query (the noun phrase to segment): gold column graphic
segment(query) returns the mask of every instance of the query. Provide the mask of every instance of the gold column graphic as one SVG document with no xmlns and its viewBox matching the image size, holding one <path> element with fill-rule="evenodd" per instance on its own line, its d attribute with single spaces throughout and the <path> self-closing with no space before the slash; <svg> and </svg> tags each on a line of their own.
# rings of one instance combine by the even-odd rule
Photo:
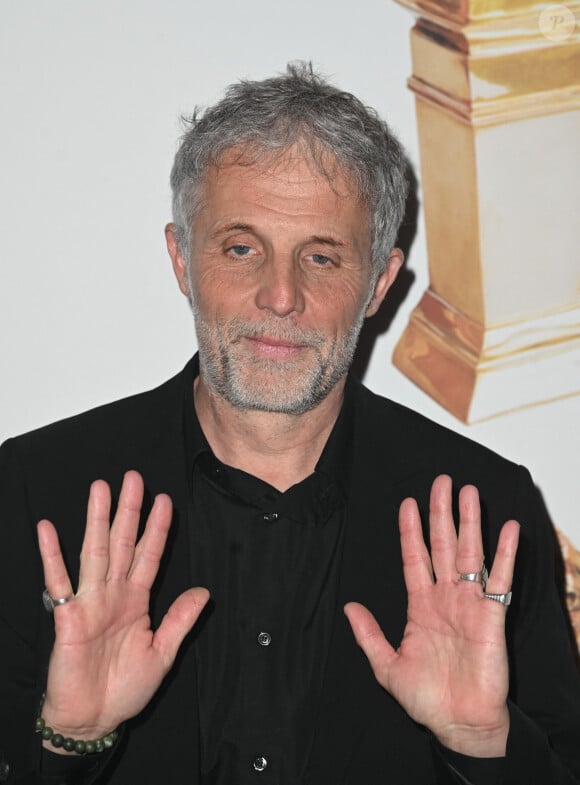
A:
<svg viewBox="0 0 580 785">
<path fill-rule="evenodd" d="M 393 363 L 440 404 L 467 423 L 525 406 L 580 393 L 580 2 L 552 6 L 527 0 L 398 0 L 420 16 L 411 33 L 413 75 L 408 82 L 416 98 L 430 283 L 395 350 Z"/>
<path fill-rule="evenodd" d="M 556 529 L 559 543 L 564 561 L 565 575 L 564 573 L 566 602 L 579 653 L 580 653 L 580 551 L 576 549 L 570 540 L 560 530 Z"/>
</svg>

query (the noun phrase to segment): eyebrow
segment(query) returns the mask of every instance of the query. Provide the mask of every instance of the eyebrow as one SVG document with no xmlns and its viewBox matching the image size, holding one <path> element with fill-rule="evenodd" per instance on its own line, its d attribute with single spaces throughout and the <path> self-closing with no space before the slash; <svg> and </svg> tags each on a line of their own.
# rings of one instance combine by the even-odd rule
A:
<svg viewBox="0 0 580 785">
<path fill-rule="evenodd" d="M 223 226 L 219 227 L 210 234 L 210 238 L 214 238 L 232 231 L 255 233 L 255 229 L 252 225 L 236 222 Z"/>
<path fill-rule="evenodd" d="M 218 228 L 209 236 L 215 238 L 232 231 L 253 233 L 257 234 L 255 227 L 249 224 L 234 222 Z M 316 243 L 338 248 L 343 248 L 348 244 L 331 236 L 321 235 L 311 235 L 304 244 Z"/>
<path fill-rule="evenodd" d="M 311 243 L 316 243 L 328 245 L 332 247 L 342 248 L 346 246 L 346 243 L 342 241 L 332 237 L 319 235 L 312 235 L 308 240 L 306 244 Z"/>
</svg>

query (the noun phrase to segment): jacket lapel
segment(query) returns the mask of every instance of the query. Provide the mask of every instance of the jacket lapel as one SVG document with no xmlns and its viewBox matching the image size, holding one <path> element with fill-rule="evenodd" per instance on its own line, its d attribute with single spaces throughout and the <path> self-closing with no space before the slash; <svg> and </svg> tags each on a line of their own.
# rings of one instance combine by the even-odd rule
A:
<svg viewBox="0 0 580 785">
<path fill-rule="evenodd" d="M 312 783 L 326 782 L 339 783 L 351 766 L 356 770 L 358 750 L 372 727 L 378 722 L 384 724 L 386 715 L 400 716 L 401 710 L 377 683 L 365 656 L 358 647 L 343 611 L 344 604 L 349 601 L 359 601 L 373 612 L 387 637 L 396 647 L 401 639 L 406 621 L 407 597 L 403 577 L 398 525 L 398 509 L 402 500 L 411 493 L 410 479 L 421 473 L 418 457 L 396 416 L 396 407 L 388 402 L 378 400 L 359 385 L 356 389 L 354 448 L 349 499 L 345 524 L 341 576 L 334 628 L 330 649 L 308 779 Z M 384 744 L 397 744 L 397 738 L 384 738 Z"/>
<path fill-rule="evenodd" d="M 156 493 L 165 492 L 171 497 L 174 509 L 172 523 L 162 565 L 155 584 L 152 599 L 151 615 L 153 627 L 157 628 L 170 605 L 180 593 L 199 583 L 192 571 L 191 547 L 194 547 L 189 507 L 186 455 L 184 437 L 184 402 L 191 398 L 193 377 L 191 360 L 181 374 L 172 380 L 155 402 L 156 413 L 152 412 L 152 421 L 160 426 L 150 430 L 151 442 L 143 460 L 142 470 L 144 478 L 155 478 L 156 487 L 151 489 L 151 503 Z M 155 750 L 155 772 L 187 772 L 188 785 L 196 785 L 200 782 L 199 763 L 200 747 L 195 648 L 196 630 L 195 626 L 181 646 L 174 664 L 153 700 L 138 719 L 146 733 L 142 741 L 148 751 L 151 745 Z M 159 744 L 154 739 L 171 739 L 171 744 Z M 145 778 L 155 779 L 149 769 Z"/>
</svg>

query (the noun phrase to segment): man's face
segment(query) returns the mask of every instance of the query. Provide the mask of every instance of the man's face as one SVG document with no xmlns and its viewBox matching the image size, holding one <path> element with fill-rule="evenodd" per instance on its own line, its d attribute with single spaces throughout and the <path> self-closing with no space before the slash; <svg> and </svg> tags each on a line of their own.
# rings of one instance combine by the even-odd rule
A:
<svg viewBox="0 0 580 785">
<path fill-rule="evenodd" d="M 231 152 L 219 167 L 210 169 L 205 179 L 198 212 L 194 221 L 189 270 L 182 258 L 173 261 L 182 290 L 191 297 L 199 346 L 202 383 L 238 408 L 299 414 L 315 407 L 344 376 L 350 364 L 365 315 L 375 312 L 389 285 L 380 278 L 373 298 L 371 283 L 369 215 L 346 178 L 338 170 L 331 184 L 299 151 L 291 149 L 278 158 L 246 164 Z"/>
</svg>

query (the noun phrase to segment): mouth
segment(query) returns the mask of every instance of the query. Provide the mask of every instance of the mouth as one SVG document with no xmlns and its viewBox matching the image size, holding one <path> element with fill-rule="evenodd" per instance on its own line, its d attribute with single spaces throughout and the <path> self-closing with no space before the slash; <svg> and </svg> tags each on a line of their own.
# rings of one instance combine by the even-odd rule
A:
<svg viewBox="0 0 580 785">
<path fill-rule="evenodd" d="M 263 358 L 280 359 L 291 359 L 297 357 L 304 349 L 309 348 L 304 344 L 292 343 L 290 341 L 269 336 L 250 337 L 246 335 L 245 340 L 255 354 Z"/>
</svg>

